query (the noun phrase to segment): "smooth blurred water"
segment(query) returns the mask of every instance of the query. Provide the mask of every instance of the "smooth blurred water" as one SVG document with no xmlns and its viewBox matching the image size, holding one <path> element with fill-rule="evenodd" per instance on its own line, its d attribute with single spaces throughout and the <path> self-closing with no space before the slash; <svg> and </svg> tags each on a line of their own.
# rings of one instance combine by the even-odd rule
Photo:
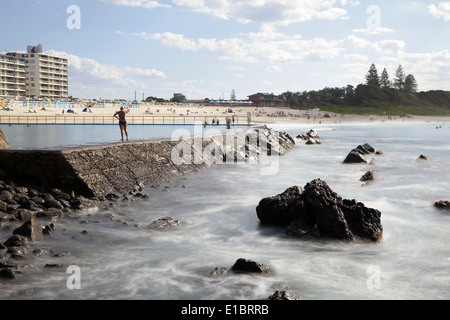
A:
<svg viewBox="0 0 450 320">
<path fill-rule="evenodd" d="M 117 202 L 115 208 L 74 214 L 54 220 L 56 231 L 35 245 L 57 251 L 69 251 L 70 255 L 58 257 L 45 254 L 17 263 L 34 265 L 25 270 L 22 276 L 12 281 L 1 281 L 0 298 L 5 299 L 194 299 L 264 299 L 277 290 L 290 290 L 303 299 L 450 299 L 450 213 L 436 209 L 434 201 L 450 199 L 450 123 L 436 130 L 436 123 L 398 123 L 378 122 L 365 124 L 279 124 L 271 126 L 295 136 L 312 128 L 321 136 L 322 145 L 306 145 L 300 140 L 294 149 L 279 159 L 278 174 L 270 176 L 261 174 L 261 167 L 255 164 L 221 165 L 193 174 L 159 187 L 145 190 L 151 197 L 147 201 Z M 348 243 L 321 241 L 302 241 L 286 237 L 284 228 L 261 227 L 255 209 L 262 198 L 275 195 L 294 185 L 302 186 L 316 178 L 324 180 L 343 198 L 355 199 L 382 212 L 383 238 L 380 243 Z M 208 275 L 216 267 L 231 267 L 238 258 L 246 258 L 268 265 L 274 272 L 266 276 L 229 273 L 218 278 Z M 371 155 L 376 164 L 348 165 L 341 163 L 350 150 L 363 143 L 369 143 L 376 149 L 384 151 L 384 155 Z M 68 290 L 66 283 L 69 276 L 64 269 L 45 269 L 45 263 L 62 263 L 79 266 L 81 273 L 81 290 Z M 149 231 L 147 227 L 153 220 L 172 215 L 183 222 L 181 226 L 166 232 Z M 364 187 L 358 179 L 368 170 L 375 170 L 376 180 Z M 379 287 L 374 286 L 373 275 L 380 275 Z M 420 154 L 428 156 L 430 161 L 417 161 Z M 1 230 L 2 242 L 11 230 Z"/>
<path fill-rule="evenodd" d="M 82 144 L 97 144 L 102 143 L 117 142 L 121 140 L 120 128 L 117 125 L 16 125 L 0 125 L 1 128 L 12 148 L 50 148 L 64 146 L 76 146 Z M 201 135 L 210 132 L 220 131 L 222 132 L 226 130 L 226 126 L 208 126 L 205 128 L 200 124 L 196 125 L 128 125 L 129 140 L 143 140 L 157 138 L 170 138 L 173 132 L 178 129 L 190 135 Z M 242 128 L 248 128 L 244 126 Z"/>
</svg>

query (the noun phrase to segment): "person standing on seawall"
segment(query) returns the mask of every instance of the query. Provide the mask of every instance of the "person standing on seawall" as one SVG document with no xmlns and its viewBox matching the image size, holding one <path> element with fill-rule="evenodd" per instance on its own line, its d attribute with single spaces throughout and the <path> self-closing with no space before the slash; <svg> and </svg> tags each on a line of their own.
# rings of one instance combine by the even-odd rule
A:
<svg viewBox="0 0 450 320">
<path fill-rule="evenodd" d="M 123 105 L 120 109 L 120 111 L 117 111 L 113 116 L 119 120 L 119 125 L 121 133 L 122 140 L 123 142 L 124 135 L 123 135 L 125 131 L 126 139 L 128 141 L 127 122 L 125 117 L 128 112 L 130 111 L 128 107 L 125 111 Z"/>
</svg>

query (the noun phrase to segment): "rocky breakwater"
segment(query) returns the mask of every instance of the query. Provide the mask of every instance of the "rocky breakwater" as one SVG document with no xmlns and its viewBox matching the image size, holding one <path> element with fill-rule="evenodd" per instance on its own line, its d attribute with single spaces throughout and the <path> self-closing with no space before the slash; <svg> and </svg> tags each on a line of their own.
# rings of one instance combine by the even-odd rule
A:
<svg viewBox="0 0 450 320">
<path fill-rule="evenodd" d="M 168 181 L 175 177 L 226 162 L 247 161 L 257 162 L 261 155 L 283 155 L 296 144 L 288 134 L 266 128 L 247 130 L 230 130 L 225 133 L 209 136 L 190 136 L 168 139 L 151 140 L 83 146 L 82 147 L 38 150 L 0 150 L 0 179 L 39 190 L 43 192 L 57 188 L 69 194 L 73 193 L 87 197 L 102 196 L 109 194 L 123 194 Z"/>
<path fill-rule="evenodd" d="M 269 225 L 282 225 L 287 226 L 286 233 L 290 236 L 305 239 L 317 239 L 321 238 L 347 240 L 360 240 L 379 241 L 382 237 L 381 212 L 376 209 L 368 208 L 362 203 L 353 200 L 343 199 L 329 188 L 327 182 L 317 179 L 306 184 L 304 188 L 296 186 L 291 187 L 279 195 L 262 199 L 256 209 L 257 215 L 262 224 Z"/>
</svg>

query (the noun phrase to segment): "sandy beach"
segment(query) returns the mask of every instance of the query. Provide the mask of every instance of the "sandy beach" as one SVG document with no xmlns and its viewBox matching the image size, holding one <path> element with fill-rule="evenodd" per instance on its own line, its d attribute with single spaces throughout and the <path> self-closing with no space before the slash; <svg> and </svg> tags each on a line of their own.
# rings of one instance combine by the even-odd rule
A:
<svg viewBox="0 0 450 320">
<path fill-rule="evenodd" d="M 286 108 L 259 108 L 238 106 L 233 108 L 218 106 L 184 105 L 163 105 L 141 104 L 139 108 L 130 108 L 127 116 L 128 124 L 180 124 L 207 123 L 211 125 L 219 120 L 221 124 L 225 124 L 227 118 L 234 119 L 235 123 L 244 125 L 248 123 L 248 114 L 250 114 L 252 124 L 266 124 L 284 122 L 325 123 L 368 122 L 381 121 L 398 121 L 403 122 L 407 121 L 424 122 L 450 122 L 450 117 L 422 116 L 392 116 L 335 114 L 317 110 L 298 110 Z M 16 107 L 10 110 L 0 109 L 0 124 L 85 124 L 112 124 L 118 122 L 113 116 L 120 107 L 102 108 L 90 108 L 88 112 L 76 107 L 71 113 L 61 108 L 32 109 L 25 107 Z"/>
</svg>

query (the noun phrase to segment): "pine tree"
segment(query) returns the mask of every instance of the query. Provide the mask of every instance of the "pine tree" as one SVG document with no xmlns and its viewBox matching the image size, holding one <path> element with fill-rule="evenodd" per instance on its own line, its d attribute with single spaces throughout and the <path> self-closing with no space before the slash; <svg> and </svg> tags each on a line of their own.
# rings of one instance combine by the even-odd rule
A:
<svg viewBox="0 0 450 320">
<path fill-rule="evenodd" d="M 396 70 L 394 82 L 394 87 L 400 91 L 401 91 L 404 89 L 405 83 L 405 74 L 403 69 L 401 65 L 400 64 L 397 70 Z"/>
<path fill-rule="evenodd" d="M 389 88 L 391 85 L 391 81 L 389 80 L 389 76 L 387 71 L 385 67 L 381 75 L 380 82 L 381 86 L 384 88 Z"/>
<path fill-rule="evenodd" d="M 380 86 L 380 84 L 377 69 L 374 63 L 372 63 L 368 72 L 366 76 L 365 75 L 366 81 L 366 85 L 373 86 Z"/>
<path fill-rule="evenodd" d="M 410 93 L 414 93 L 417 92 L 417 88 L 418 88 L 417 82 L 415 78 L 412 74 L 408 74 L 405 79 L 404 88 L 405 91 Z"/>
</svg>

